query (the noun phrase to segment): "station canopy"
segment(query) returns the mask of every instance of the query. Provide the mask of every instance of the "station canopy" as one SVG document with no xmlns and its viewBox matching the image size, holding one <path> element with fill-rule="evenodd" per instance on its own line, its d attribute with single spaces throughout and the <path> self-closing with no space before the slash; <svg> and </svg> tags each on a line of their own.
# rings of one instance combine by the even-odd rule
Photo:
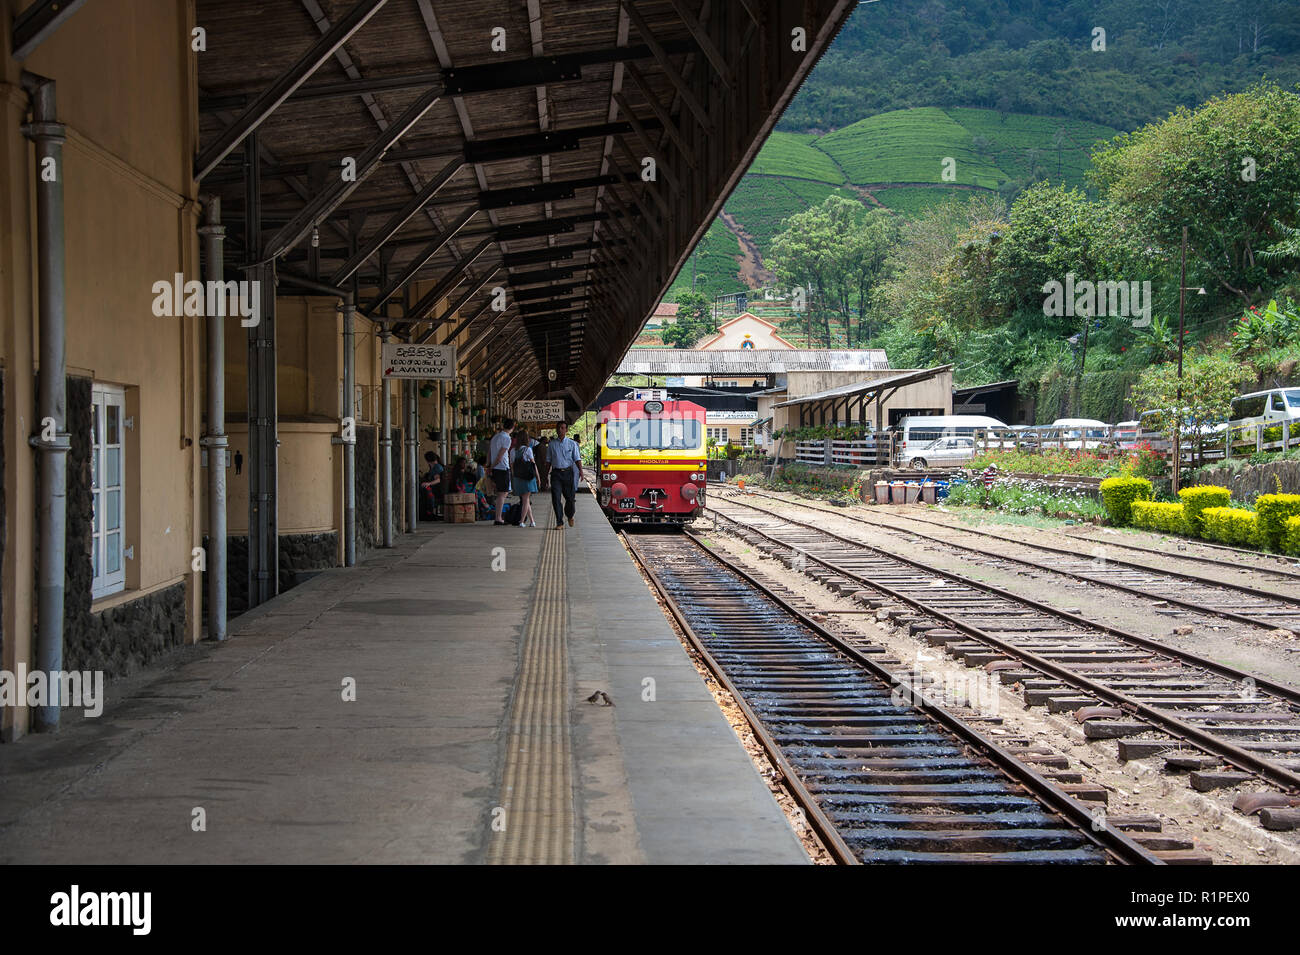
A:
<svg viewBox="0 0 1300 955">
<path fill-rule="evenodd" d="M 849 419 L 853 403 L 858 405 L 857 419 L 865 423 L 867 406 L 874 404 L 877 430 L 883 430 L 883 410 L 885 401 L 899 388 L 931 379 L 952 370 L 953 366 L 949 364 L 928 369 L 906 371 L 867 382 L 852 383 L 819 392 L 792 398 L 772 404 L 774 408 L 798 407 L 801 422 L 810 421 L 819 411 L 824 422 L 828 417 L 836 421 L 838 414 Z"/>
<path fill-rule="evenodd" d="M 888 361 L 884 350 L 874 349 L 834 350 L 818 349 L 773 350 L 737 349 L 705 350 L 639 348 L 628 352 L 616 371 L 620 374 L 664 375 L 773 375 L 796 371 L 867 371 L 888 369 Z"/>
<path fill-rule="evenodd" d="M 197 23 L 205 32 L 206 50 L 197 54 L 201 126 L 195 169 L 203 194 L 221 198 L 228 271 L 274 262 L 280 292 L 355 293 L 359 313 L 384 321 L 401 340 L 460 343 L 460 372 L 494 384 L 504 399 L 569 395 L 582 404 L 597 394 L 766 138 L 789 100 L 856 4 L 841 0 L 197 0 Z"/>
</svg>

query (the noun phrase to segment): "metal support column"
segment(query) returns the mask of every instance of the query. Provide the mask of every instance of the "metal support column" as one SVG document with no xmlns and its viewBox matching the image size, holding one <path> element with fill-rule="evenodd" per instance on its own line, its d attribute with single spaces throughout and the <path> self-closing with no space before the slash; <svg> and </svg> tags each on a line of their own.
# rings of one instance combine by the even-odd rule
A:
<svg viewBox="0 0 1300 955">
<path fill-rule="evenodd" d="M 355 350 L 354 327 L 356 308 L 354 294 L 344 298 L 342 325 L 343 353 L 343 407 L 341 411 L 345 419 L 351 419 L 353 427 L 351 437 L 345 436 L 343 447 L 344 521 L 344 566 L 354 566 L 356 562 L 356 443 L 355 433 L 356 419 L 355 394 Z"/>
<path fill-rule="evenodd" d="M 407 466 L 406 483 L 407 500 L 406 528 L 409 533 L 417 532 L 418 525 L 419 464 L 418 415 L 416 380 L 404 380 L 407 404 L 406 427 Z"/>
<path fill-rule="evenodd" d="M 440 380 L 437 384 L 436 398 L 437 402 L 436 411 L 437 411 L 436 424 L 440 435 L 439 446 L 440 458 L 445 468 L 450 469 L 448 434 L 448 426 L 445 401 L 446 395 L 445 383 Z"/>
<path fill-rule="evenodd" d="M 457 434 L 452 444 L 452 453 L 454 457 L 462 453 L 461 440 L 458 433 L 461 427 L 464 400 L 459 400 L 452 410 L 451 418 L 452 422 L 452 428 Z M 455 378 L 452 383 L 453 395 L 459 390 L 460 382 L 460 378 Z"/>
<path fill-rule="evenodd" d="M 226 468 L 228 441 L 224 428 L 225 314 L 232 314 L 232 309 L 228 307 L 217 314 L 206 317 L 206 361 L 207 423 L 206 432 L 200 442 L 207 455 L 207 513 L 208 537 L 206 551 L 207 639 L 222 641 L 227 637 L 227 501 Z M 218 196 L 204 196 L 205 224 L 198 229 L 204 244 L 204 275 L 208 282 L 222 283 L 224 279 L 224 248 L 225 228 L 221 223 L 221 204 Z"/>
<path fill-rule="evenodd" d="M 35 144 L 35 181 L 37 234 L 39 354 L 35 432 L 29 443 L 40 453 L 37 511 L 37 535 L 39 547 L 37 629 L 35 668 L 51 677 L 46 705 L 36 707 L 33 714 L 34 731 L 57 731 L 60 716 L 59 681 L 55 674 L 63 669 L 63 640 L 66 563 L 66 475 L 70 436 L 67 430 L 64 217 L 64 171 L 61 147 L 66 138 L 66 127 L 57 121 L 54 80 L 23 72 L 22 81 L 32 100 L 32 122 L 23 126 L 22 133 Z"/>
<path fill-rule="evenodd" d="M 262 262 L 259 136 L 255 131 L 244 142 L 245 204 L 245 229 L 248 278 L 256 283 L 259 311 L 257 324 L 248 328 L 248 458 L 249 474 L 248 608 L 255 607 L 278 594 L 278 412 L 275 301 L 275 262 Z"/>
<path fill-rule="evenodd" d="M 392 450 L 391 378 L 383 377 L 381 384 L 381 427 L 380 446 L 381 466 L 380 513 L 382 545 L 385 549 L 393 547 L 394 523 L 393 519 Z M 386 322 L 379 334 L 381 345 L 388 342 L 390 335 Z"/>
</svg>

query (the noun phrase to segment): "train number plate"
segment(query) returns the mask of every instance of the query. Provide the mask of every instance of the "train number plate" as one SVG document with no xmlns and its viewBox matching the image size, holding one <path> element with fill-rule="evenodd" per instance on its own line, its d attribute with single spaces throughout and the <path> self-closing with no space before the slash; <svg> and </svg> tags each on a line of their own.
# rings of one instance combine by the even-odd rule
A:
<svg viewBox="0 0 1300 955">
<path fill-rule="evenodd" d="M 622 498 L 619 502 L 619 508 L 632 509 L 636 507 L 636 500 L 633 498 Z"/>
</svg>

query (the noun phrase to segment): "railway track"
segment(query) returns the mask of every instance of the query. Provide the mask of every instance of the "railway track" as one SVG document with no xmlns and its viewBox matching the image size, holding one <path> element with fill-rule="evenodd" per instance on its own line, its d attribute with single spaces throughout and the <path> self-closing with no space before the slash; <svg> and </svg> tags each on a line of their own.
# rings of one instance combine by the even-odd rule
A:
<svg viewBox="0 0 1300 955">
<path fill-rule="evenodd" d="M 826 584 L 871 606 L 884 607 L 921 638 L 971 666 L 982 666 L 1005 683 L 1020 686 L 1026 705 L 1046 705 L 1051 712 L 1073 712 L 1088 739 L 1117 739 L 1121 760 L 1163 755 L 1167 770 L 1191 770 L 1191 785 L 1203 791 L 1264 779 L 1292 797 L 1300 796 L 1300 691 L 997 588 L 777 514 L 753 504 L 714 495 L 708 511 L 756 547 L 795 564 L 812 565 Z"/>
<path fill-rule="evenodd" d="M 1171 541 L 1191 544 L 1200 549 L 1207 549 L 1233 555 L 1233 559 L 1210 557 L 1203 554 L 1172 553 L 1166 548 L 1150 547 L 1117 537 L 1109 538 L 1073 533 L 1064 535 L 1068 540 L 1108 548 L 1148 554 L 1166 559 L 1192 562 L 1204 566 L 1219 566 L 1231 571 L 1256 573 L 1287 581 L 1300 582 L 1300 559 L 1252 549 L 1240 548 L 1199 539 L 1172 537 Z M 844 508 L 831 508 L 821 507 L 805 500 L 796 501 L 747 487 L 744 493 L 793 504 L 857 520 L 861 517 L 847 513 Z M 954 526 L 946 522 L 921 518 L 913 514 L 890 514 L 897 518 L 945 527 Z M 726 490 L 728 485 L 719 484 L 718 488 Z"/>
<path fill-rule="evenodd" d="M 1098 816 L 1035 770 L 964 722 L 931 704 L 922 691 L 892 674 L 869 653 L 846 643 L 744 569 L 701 546 L 693 535 L 651 536 L 624 534 L 625 542 L 700 655 L 737 702 L 824 845 L 838 863 L 956 863 L 1153 864 L 1187 860 L 1187 849 L 1151 850 L 1138 839 L 1169 841 L 1167 837 L 1125 834 L 1119 818 L 1098 826 Z"/>
<path fill-rule="evenodd" d="M 1168 605 L 1266 629 L 1286 629 L 1300 631 L 1300 599 L 1244 585 L 1124 560 L 1110 554 L 1104 543 L 1087 555 L 1067 548 L 1018 540 L 980 529 L 962 527 L 913 515 L 889 514 L 890 519 L 937 527 L 946 531 L 1003 542 L 1040 555 L 1032 560 L 989 551 L 932 535 L 925 539 L 970 554 L 983 563 L 1018 565 L 1114 589 Z M 922 533 L 873 517 L 867 518 L 802 502 L 791 502 L 758 492 L 754 495 L 808 510 L 826 513 L 870 527 L 902 535 Z"/>
</svg>

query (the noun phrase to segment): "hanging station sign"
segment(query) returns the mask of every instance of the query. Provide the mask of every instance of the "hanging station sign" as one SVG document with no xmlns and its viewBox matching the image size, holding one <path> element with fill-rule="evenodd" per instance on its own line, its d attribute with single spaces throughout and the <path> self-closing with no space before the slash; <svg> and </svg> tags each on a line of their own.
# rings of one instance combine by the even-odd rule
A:
<svg viewBox="0 0 1300 955">
<path fill-rule="evenodd" d="M 565 406 L 562 398 L 554 400 L 518 400 L 516 418 L 522 422 L 536 422 L 540 423 L 564 421 Z"/>
<path fill-rule="evenodd" d="M 428 345 L 397 343 L 385 343 L 382 347 L 383 379 L 418 379 L 453 380 L 457 373 L 456 345 Z"/>
</svg>

